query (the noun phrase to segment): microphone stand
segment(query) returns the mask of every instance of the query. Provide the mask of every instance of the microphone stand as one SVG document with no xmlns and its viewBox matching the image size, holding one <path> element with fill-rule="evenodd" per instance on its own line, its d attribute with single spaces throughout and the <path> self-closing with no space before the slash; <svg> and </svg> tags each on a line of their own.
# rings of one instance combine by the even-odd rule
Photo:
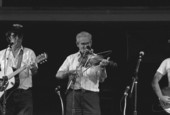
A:
<svg viewBox="0 0 170 115">
<path fill-rule="evenodd" d="M 135 73 L 135 77 L 133 77 L 132 88 L 131 86 L 130 98 L 133 92 L 133 88 L 134 90 L 134 108 L 133 115 L 137 115 L 137 90 L 138 86 L 137 88 L 138 80 L 138 72 L 140 64 L 142 60 L 142 56 L 144 56 L 140 54 L 139 57 L 136 68 Z"/>
<path fill-rule="evenodd" d="M 55 91 L 58 95 L 60 99 L 62 111 L 62 115 L 64 115 L 64 106 L 62 98 L 60 92 L 59 87 L 60 89 L 59 85 L 58 87 Z"/>
<path fill-rule="evenodd" d="M 124 96 L 124 106 L 123 115 L 127 115 L 126 114 L 127 100 L 128 94 L 126 91 L 124 94 L 125 98 Z"/>
<path fill-rule="evenodd" d="M 3 98 L 2 107 L 2 115 L 6 115 L 6 90 L 4 90 Z"/>
<path fill-rule="evenodd" d="M 76 77 L 75 75 L 74 78 L 69 81 L 71 82 L 69 82 L 65 93 L 66 95 L 69 89 L 70 89 L 71 85 L 73 85 L 72 96 L 72 111 L 71 115 L 75 115 L 75 101 L 74 103 L 75 99 L 75 86 L 74 88 L 76 80 L 76 79 L 78 76 L 78 72 L 77 74 L 78 68 L 79 68 L 83 65 L 78 65 L 80 66 L 76 67 L 76 74 L 75 72 Z M 79 63 L 81 64 L 83 59 L 81 59 Z M 83 58 L 86 54 L 86 51 L 83 55 Z"/>
</svg>

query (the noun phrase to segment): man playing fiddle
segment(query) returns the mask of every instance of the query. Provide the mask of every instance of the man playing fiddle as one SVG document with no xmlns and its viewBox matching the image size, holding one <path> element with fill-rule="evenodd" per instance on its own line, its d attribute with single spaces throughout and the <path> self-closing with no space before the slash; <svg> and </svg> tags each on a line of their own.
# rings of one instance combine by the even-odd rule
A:
<svg viewBox="0 0 170 115">
<path fill-rule="evenodd" d="M 92 43 L 92 35 L 87 32 L 83 31 L 79 33 L 78 33 L 76 37 L 76 44 L 79 49 L 80 50 L 76 53 L 69 55 L 59 69 L 56 74 L 57 79 L 58 78 L 69 78 L 69 84 L 68 91 L 66 99 L 66 115 L 101 115 L 100 105 L 99 96 L 99 82 L 103 82 L 107 77 L 106 68 L 105 68 L 108 64 L 108 60 L 104 59 L 100 60 L 99 64 L 95 65 L 91 64 L 91 58 L 95 56 L 96 56 L 91 49 Z"/>
</svg>

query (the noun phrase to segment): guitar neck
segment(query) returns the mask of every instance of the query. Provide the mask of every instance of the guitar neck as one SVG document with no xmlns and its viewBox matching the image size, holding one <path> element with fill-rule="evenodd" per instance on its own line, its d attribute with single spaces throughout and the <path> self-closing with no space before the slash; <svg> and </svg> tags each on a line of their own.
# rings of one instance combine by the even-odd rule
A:
<svg viewBox="0 0 170 115">
<path fill-rule="evenodd" d="M 25 65 L 24 66 L 18 69 L 9 75 L 8 74 L 8 79 L 10 79 L 22 71 L 28 67 Z"/>
<path fill-rule="evenodd" d="M 46 59 L 48 57 L 46 56 L 48 55 L 45 54 L 41 55 L 36 58 L 34 63 L 29 65 L 25 65 L 21 67 L 6 77 L 8 77 L 8 79 L 10 79 L 22 71 L 27 68 L 30 68 L 31 66 L 32 65 L 37 63 L 37 64 Z"/>
</svg>

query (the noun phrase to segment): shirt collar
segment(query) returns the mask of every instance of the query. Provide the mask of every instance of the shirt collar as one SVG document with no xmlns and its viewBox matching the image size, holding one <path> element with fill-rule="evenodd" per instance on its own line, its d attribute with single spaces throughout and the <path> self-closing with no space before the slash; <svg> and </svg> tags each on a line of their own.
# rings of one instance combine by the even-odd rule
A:
<svg viewBox="0 0 170 115">
<path fill-rule="evenodd" d="M 79 50 L 77 53 L 78 56 L 81 56 L 81 54 Z"/>
<path fill-rule="evenodd" d="M 25 49 L 23 48 L 25 47 L 21 46 L 18 52 L 18 54 L 22 51 Z"/>
<path fill-rule="evenodd" d="M 24 47 L 22 45 L 19 50 L 18 51 L 18 52 L 16 56 L 18 56 L 22 50 L 23 51 L 24 51 Z M 11 53 L 11 50 L 10 51 Z"/>
</svg>

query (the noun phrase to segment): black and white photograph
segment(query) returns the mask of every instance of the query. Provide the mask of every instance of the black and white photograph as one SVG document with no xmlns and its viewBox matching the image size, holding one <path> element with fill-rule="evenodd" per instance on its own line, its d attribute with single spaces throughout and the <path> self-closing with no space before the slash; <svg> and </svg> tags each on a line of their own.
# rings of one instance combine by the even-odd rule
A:
<svg viewBox="0 0 170 115">
<path fill-rule="evenodd" d="M 170 114 L 170 1 L 166 0 L 75 0 L 0 0 L 0 115 L 166 115 Z"/>
</svg>

